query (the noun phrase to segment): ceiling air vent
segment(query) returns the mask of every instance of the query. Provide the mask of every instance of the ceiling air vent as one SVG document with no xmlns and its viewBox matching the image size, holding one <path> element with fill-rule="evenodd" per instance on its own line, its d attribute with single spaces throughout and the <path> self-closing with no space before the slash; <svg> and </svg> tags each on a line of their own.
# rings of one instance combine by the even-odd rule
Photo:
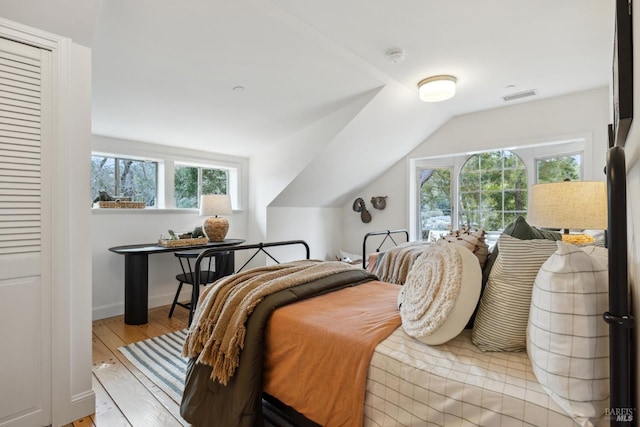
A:
<svg viewBox="0 0 640 427">
<path fill-rule="evenodd" d="M 535 96 L 537 94 L 535 89 L 531 89 L 533 90 L 529 90 L 521 92 L 514 93 L 507 95 L 503 96 L 504 101 L 506 102 L 531 96 Z"/>
</svg>

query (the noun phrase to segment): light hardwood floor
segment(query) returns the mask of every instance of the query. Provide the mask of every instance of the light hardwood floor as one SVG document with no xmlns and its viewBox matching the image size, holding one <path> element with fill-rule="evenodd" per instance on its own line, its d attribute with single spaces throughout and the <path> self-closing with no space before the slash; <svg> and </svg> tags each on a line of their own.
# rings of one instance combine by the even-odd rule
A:
<svg viewBox="0 0 640 427">
<path fill-rule="evenodd" d="M 94 414 L 69 424 L 64 427 L 116 427 L 120 426 L 143 427 L 156 427 L 189 426 L 179 415 L 179 405 L 152 383 L 118 351 L 119 347 L 135 342 L 185 328 L 187 325 L 188 311 L 177 306 L 171 319 L 168 318 L 169 305 L 149 310 L 149 322 L 144 325 L 125 325 L 123 315 L 93 322 L 93 388 L 96 394 L 96 410 Z"/>
</svg>

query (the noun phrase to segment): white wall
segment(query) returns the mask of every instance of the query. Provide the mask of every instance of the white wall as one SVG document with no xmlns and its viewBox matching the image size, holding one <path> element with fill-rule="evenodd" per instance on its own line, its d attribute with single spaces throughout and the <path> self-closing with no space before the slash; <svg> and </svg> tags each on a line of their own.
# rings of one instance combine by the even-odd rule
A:
<svg viewBox="0 0 640 427">
<path fill-rule="evenodd" d="M 203 220 L 196 210 L 159 210 L 151 209 L 126 211 L 105 209 L 99 210 L 93 209 L 92 214 L 92 232 L 91 247 L 93 270 L 93 320 L 124 314 L 124 256 L 109 251 L 110 247 L 132 244 L 157 242 L 161 232 L 167 233 L 168 229 L 190 231 L 197 225 L 201 225 Z M 177 287 L 175 277 L 180 271 L 179 264 L 173 253 L 149 255 L 149 307 L 155 307 L 171 303 Z M 230 225 L 227 237 L 246 239 L 246 212 L 235 211 L 232 216 L 228 217 Z M 187 289 L 183 297 L 188 298 Z"/>
<path fill-rule="evenodd" d="M 85 196 L 90 190 L 90 165 L 88 161 L 90 154 L 91 120 L 91 49 L 73 43 L 71 47 L 69 76 L 68 139 L 63 155 L 66 159 L 64 172 L 58 171 L 58 175 L 66 184 L 57 196 L 61 200 L 67 200 L 68 209 L 65 218 L 69 232 L 68 245 L 69 283 L 70 292 L 67 304 L 70 324 L 70 383 L 71 407 L 60 414 L 65 423 L 79 419 L 95 412 L 95 397 L 92 387 L 92 348 L 91 301 L 92 289 L 90 285 L 92 265 L 89 251 L 91 236 L 91 223 L 90 212 Z"/>
<path fill-rule="evenodd" d="M 458 116 L 451 119 L 408 155 L 404 161 L 399 162 L 359 193 L 368 204 L 371 196 L 389 195 L 386 211 L 371 210 L 373 218 L 370 224 L 362 224 L 357 220 L 355 212 L 351 213 L 351 202 L 344 206 L 344 212 L 342 244 L 343 249 L 360 253 L 363 236 L 370 231 L 400 228 L 411 228 L 409 210 L 411 160 L 415 159 L 510 147 L 557 142 L 583 137 L 592 150 L 591 170 L 585 170 L 585 179 L 605 180 L 603 172 L 607 142 L 607 125 L 609 121 L 609 93 L 607 87 L 569 95 Z"/>
<path fill-rule="evenodd" d="M 383 230 L 394 230 L 406 228 L 406 221 L 405 214 L 408 202 L 407 195 L 405 190 L 407 177 L 405 160 L 401 160 L 365 188 L 354 194 L 351 201 L 342 208 L 343 216 L 342 227 L 343 231 L 339 248 L 347 252 L 362 255 L 362 244 L 365 233 Z M 362 223 L 360 213 L 353 211 L 353 203 L 358 196 L 365 201 L 366 207 L 372 217 L 370 223 Z M 371 197 L 387 196 L 385 210 L 374 209 L 371 203 Z M 367 243 L 368 248 L 367 253 L 376 247 L 376 243 L 381 241 L 381 238 L 373 237 Z"/>
<path fill-rule="evenodd" d="M 279 143 L 276 148 L 257 153 L 250 159 L 250 195 L 249 210 L 251 214 L 249 221 L 249 236 L 252 243 L 271 241 L 282 235 L 280 226 L 276 225 L 277 232 L 270 230 L 269 220 L 267 210 L 274 200 L 316 156 L 326 145 L 331 143 L 344 128 L 361 110 L 370 100 L 373 94 L 366 94 L 332 114 L 304 129 Z M 294 215 L 285 215 L 291 220 L 291 229 L 304 229 L 304 217 L 298 218 Z M 321 230 L 324 225 L 320 222 L 316 224 L 316 229 Z M 312 246 L 316 246 L 316 242 L 307 242 Z M 316 185 L 324 185 L 319 181 Z"/>
<path fill-rule="evenodd" d="M 269 226 L 266 242 L 294 240 L 304 240 L 310 245 L 310 259 L 334 260 L 340 249 L 336 245 L 340 240 L 342 220 L 342 208 L 288 208 L 270 207 L 267 212 Z M 293 246 L 290 250 L 281 250 L 277 252 L 283 254 L 283 259 L 277 258 L 280 262 L 304 258 L 304 253 L 297 247 Z"/>
</svg>

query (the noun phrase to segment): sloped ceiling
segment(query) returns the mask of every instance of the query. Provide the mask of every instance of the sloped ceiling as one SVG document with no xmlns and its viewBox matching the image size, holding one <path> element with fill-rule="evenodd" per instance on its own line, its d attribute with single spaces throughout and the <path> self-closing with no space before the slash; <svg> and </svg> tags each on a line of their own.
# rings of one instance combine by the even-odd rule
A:
<svg viewBox="0 0 640 427">
<path fill-rule="evenodd" d="M 333 179 L 343 182 L 351 176 L 352 190 L 402 157 L 452 116 L 506 105 L 503 95 L 534 89 L 538 95 L 513 102 L 524 102 L 608 85 L 610 76 L 615 2 L 599 0 L 541 0 L 530 2 L 507 0 L 461 1 L 423 0 L 372 1 L 368 0 L 191 0 L 182 2 L 163 0 L 2 0 L 0 16 L 66 36 L 93 49 L 93 132 L 100 135 L 196 149 L 246 157 L 256 156 L 324 118 L 363 95 L 384 88 L 336 139 L 326 142 L 322 152 L 279 198 L 280 205 L 306 205 L 303 188 L 323 178 L 317 174 L 330 168 L 343 168 Z M 434 105 L 417 101 L 417 81 L 434 74 L 454 74 L 459 81 L 456 98 Z M 391 63 L 384 54 L 395 47 L 405 51 L 404 62 Z M 320 198 L 331 205 L 341 198 L 327 190 Z"/>
</svg>

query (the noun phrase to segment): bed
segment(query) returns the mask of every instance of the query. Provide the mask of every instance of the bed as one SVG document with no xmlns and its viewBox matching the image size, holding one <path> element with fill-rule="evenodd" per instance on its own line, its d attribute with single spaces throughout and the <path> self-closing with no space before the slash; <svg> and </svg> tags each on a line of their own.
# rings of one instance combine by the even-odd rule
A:
<svg viewBox="0 0 640 427">
<path fill-rule="evenodd" d="M 524 351 L 494 351 L 476 344 L 475 329 L 466 329 L 443 343 L 429 345 L 407 334 L 394 317 L 401 286 L 381 281 L 366 269 L 349 267 L 269 294 L 257 304 L 247 320 L 243 346 L 235 372 L 224 381 L 212 379 L 212 366 L 197 362 L 198 348 L 191 356 L 181 410 L 183 417 L 194 425 L 264 425 L 263 414 L 269 414 L 266 424 L 303 426 L 334 425 L 394 426 L 399 425 L 590 425 L 592 419 L 576 416 L 571 405 L 550 391 L 549 382 L 541 383 L 537 354 Z M 633 408 L 630 377 L 632 361 L 629 345 L 633 320 L 629 312 L 626 270 L 626 200 L 624 150 L 620 147 L 611 147 L 608 156 L 607 172 L 609 208 L 607 291 L 609 307 L 598 314 L 599 322 L 608 328 L 608 354 L 596 356 L 600 360 L 607 356 L 608 380 L 597 382 L 600 389 L 605 383 L 607 397 L 596 405 L 602 413 L 594 418 L 598 425 L 621 425 L 628 420 L 628 408 Z M 308 322 L 307 315 L 321 311 L 311 304 L 321 298 L 333 298 L 323 306 L 338 307 L 340 301 L 368 302 L 373 294 L 383 294 L 393 307 L 384 309 L 386 333 L 376 338 L 370 354 L 365 356 L 364 378 L 358 373 L 338 375 L 347 382 L 336 382 L 331 376 L 341 362 L 339 347 L 327 355 L 322 353 L 330 345 L 319 344 L 315 334 L 329 334 L 328 342 L 334 341 L 349 345 L 344 336 L 357 336 L 344 321 L 334 322 L 321 318 Z M 362 394 L 361 416 L 334 419 L 332 413 L 348 413 L 354 409 L 333 410 L 350 394 Z M 303 322 L 322 325 L 321 332 L 298 332 Z M 510 239 L 505 238 L 500 250 L 506 260 Z M 257 248 L 261 251 L 274 243 L 244 246 L 235 249 Z M 348 296 L 357 289 L 365 289 L 369 296 Z M 583 256 L 584 249 L 570 249 L 569 255 Z M 366 290 L 368 285 L 381 287 L 385 292 Z M 285 364 L 285 369 L 273 385 L 272 379 Z M 342 319 L 344 314 L 330 312 L 329 317 Z M 349 383 L 363 384 L 352 391 Z M 532 244 L 550 245 L 537 242 L 544 239 L 532 239 Z M 307 349 L 298 353 L 296 346 Z M 306 408 L 309 400 L 314 409 Z M 324 409 L 324 415 L 313 413 Z"/>
</svg>

